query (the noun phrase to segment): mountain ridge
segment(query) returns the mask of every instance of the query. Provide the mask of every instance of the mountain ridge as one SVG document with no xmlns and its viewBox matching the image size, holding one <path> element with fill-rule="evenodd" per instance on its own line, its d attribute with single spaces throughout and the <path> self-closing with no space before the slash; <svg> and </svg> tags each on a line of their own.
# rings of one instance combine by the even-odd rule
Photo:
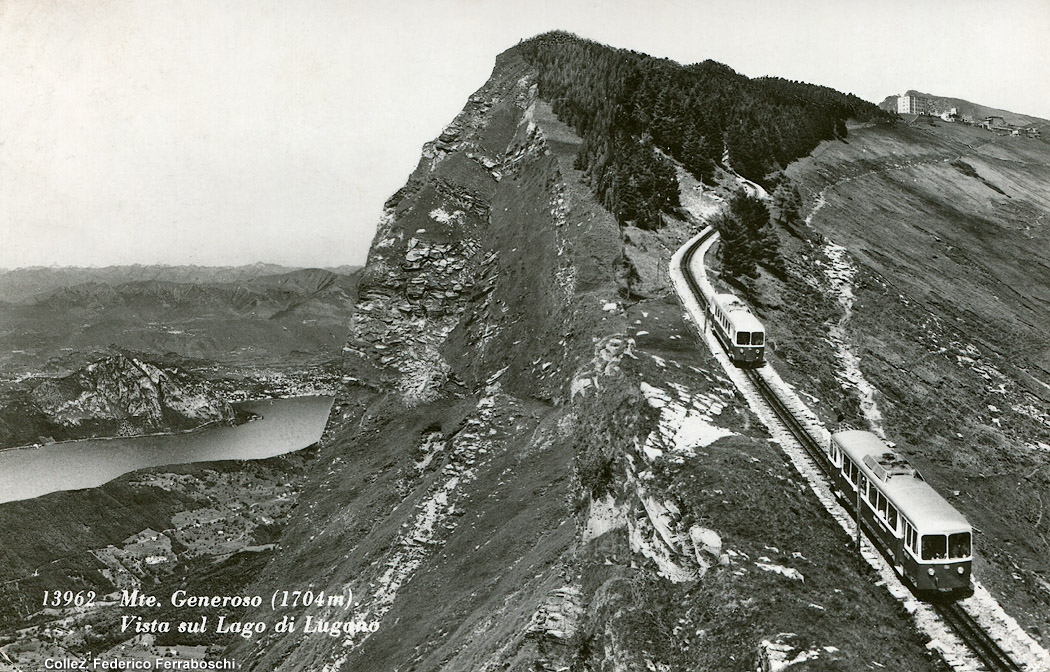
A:
<svg viewBox="0 0 1050 672">
<path fill-rule="evenodd" d="M 593 177 L 577 159 L 586 142 L 540 93 L 537 69 L 515 47 L 499 56 L 491 76 L 436 139 L 428 143 L 406 185 L 389 199 L 368 257 L 343 357 L 349 383 L 338 399 L 309 487 L 280 541 L 280 550 L 249 591 L 304 581 L 333 593 L 351 589 L 357 601 L 350 615 L 371 627 L 353 636 L 316 638 L 290 632 L 231 644 L 226 652 L 256 670 L 359 669 L 472 670 L 729 669 L 755 659 L 763 639 L 790 630 L 846 646 L 845 666 L 887 650 L 898 669 L 934 670 L 919 639 L 893 617 L 896 607 L 875 586 L 844 577 L 849 545 L 828 522 L 799 491 L 778 489 L 788 469 L 765 440 L 744 435 L 752 422 L 694 342 L 666 282 L 667 259 L 701 224 L 693 212 L 662 216 L 658 225 L 617 219 L 595 196 Z M 700 521 L 726 530 L 727 542 L 749 554 L 778 553 L 777 562 L 794 563 L 789 552 L 763 550 L 763 542 L 793 549 L 808 560 L 804 594 L 759 570 L 757 578 L 728 559 L 706 579 L 711 551 L 666 543 L 661 535 L 670 523 L 684 540 Z M 662 433 L 659 408 L 642 393 L 653 386 L 679 390 L 688 406 L 711 394 L 732 437 L 716 445 L 680 447 Z M 811 602 L 835 604 L 837 635 L 817 635 Z M 745 474 L 727 488 L 694 449 Z M 666 502 L 683 502 L 680 523 L 659 517 Z M 716 198 L 676 184 L 676 195 L 712 204 Z M 738 178 L 721 171 L 728 186 L 714 187 L 719 198 L 730 196 Z M 245 618 L 270 622 L 275 615 L 257 609 Z M 830 591 L 829 585 L 847 585 L 848 596 Z"/>
<path fill-rule="evenodd" d="M 115 285 L 152 280 L 189 284 L 226 284 L 249 281 L 260 277 L 287 274 L 310 270 L 310 268 L 284 266 L 259 262 L 254 264 L 239 266 L 158 265 L 141 264 L 94 267 L 60 266 L 56 267 L 36 266 L 0 271 L 0 301 L 11 303 L 23 303 L 41 295 L 69 286 L 91 282 L 102 284 Z M 353 275 L 361 270 L 362 266 L 342 266 L 330 269 L 320 269 L 340 275 Z"/>
</svg>

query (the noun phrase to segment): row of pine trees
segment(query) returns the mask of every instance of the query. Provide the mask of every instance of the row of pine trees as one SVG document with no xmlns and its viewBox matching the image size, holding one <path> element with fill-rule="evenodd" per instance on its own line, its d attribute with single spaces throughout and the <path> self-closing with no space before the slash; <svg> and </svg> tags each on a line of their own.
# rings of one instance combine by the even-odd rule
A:
<svg viewBox="0 0 1050 672">
<path fill-rule="evenodd" d="M 680 205 L 676 172 L 670 156 L 700 179 L 711 179 L 720 165 L 769 188 L 777 186 L 779 173 L 788 163 L 809 154 L 821 141 L 846 137 L 845 119 L 890 121 L 894 116 L 859 98 L 829 88 L 774 78 L 750 79 L 713 60 L 687 66 L 630 51 L 616 49 L 562 32 L 551 32 L 520 43 L 523 58 L 538 70 L 539 91 L 561 120 L 573 127 L 584 140 L 575 167 L 584 170 L 599 200 L 624 225 L 630 224 L 647 229 L 659 228 L 664 214 L 674 214 Z M 727 247 L 739 246 L 740 258 L 729 264 L 737 275 L 753 275 L 755 264 L 775 265 L 775 237 L 769 228 L 769 211 L 760 200 L 742 195 L 733 200 L 724 219 L 718 222 Z M 764 211 L 766 223 L 758 225 Z"/>
</svg>

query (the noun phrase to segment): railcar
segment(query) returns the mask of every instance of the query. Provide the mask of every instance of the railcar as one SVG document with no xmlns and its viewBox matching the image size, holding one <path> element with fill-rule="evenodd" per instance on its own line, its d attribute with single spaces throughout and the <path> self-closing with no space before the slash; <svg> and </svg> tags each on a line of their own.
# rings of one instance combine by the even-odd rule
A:
<svg viewBox="0 0 1050 672">
<path fill-rule="evenodd" d="M 833 468 L 833 479 L 840 490 L 850 501 L 850 508 L 855 508 L 859 499 L 861 517 L 892 560 L 897 571 L 918 596 L 925 598 L 954 598 L 972 594 L 971 571 L 973 549 L 972 528 L 966 519 L 927 483 L 918 471 L 874 434 L 864 431 L 852 430 L 833 434 L 827 448 L 827 457 Z"/>
<path fill-rule="evenodd" d="M 764 362 L 764 350 L 765 338 L 763 325 L 739 298 L 731 294 L 716 294 L 709 305 L 709 312 L 715 334 L 734 363 L 744 366 L 761 366 Z"/>
</svg>

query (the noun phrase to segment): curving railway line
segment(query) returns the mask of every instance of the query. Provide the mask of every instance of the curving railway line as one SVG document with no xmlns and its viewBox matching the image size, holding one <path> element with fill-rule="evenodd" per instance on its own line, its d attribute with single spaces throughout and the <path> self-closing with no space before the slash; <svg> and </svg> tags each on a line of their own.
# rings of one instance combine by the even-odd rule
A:
<svg viewBox="0 0 1050 672">
<path fill-rule="evenodd" d="M 933 609 L 990 672 L 1025 672 L 1026 668 L 1020 665 L 956 602 L 932 603 Z M 830 476 L 831 466 L 827 459 L 820 440 L 808 430 L 805 422 L 794 413 L 756 369 L 742 369 L 760 396 L 786 431 L 793 436 L 818 466 L 825 477 Z M 691 291 L 706 314 L 709 308 L 707 297 L 690 271 L 690 262 L 699 248 L 718 233 L 713 229 L 708 229 L 705 233 L 696 238 L 683 255 L 681 261 L 682 273 Z M 867 537 L 893 565 L 892 559 L 869 528 L 868 523 L 862 521 L 862 526 Z M 848 512 L 856 519 L 856 506 L 846 500 L 836 489 L 832 488 Z M 702 330 L 706 324 L 696 326 Z"/>
</svg>

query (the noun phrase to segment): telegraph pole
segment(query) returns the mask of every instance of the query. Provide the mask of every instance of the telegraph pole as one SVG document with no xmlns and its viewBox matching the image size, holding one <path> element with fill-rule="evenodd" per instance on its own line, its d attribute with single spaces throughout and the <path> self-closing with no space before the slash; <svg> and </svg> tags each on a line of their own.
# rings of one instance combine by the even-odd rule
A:
<svg viewBox="0 0 1050 672">
<path fill-rule="evenodd" d="M 863 565 L 861 530 L 861 482 L 864 477 L 863 474 L 858 474 L 858 479 L 856 485 L 856 542 L 858 557 Z"/>
</svg>

